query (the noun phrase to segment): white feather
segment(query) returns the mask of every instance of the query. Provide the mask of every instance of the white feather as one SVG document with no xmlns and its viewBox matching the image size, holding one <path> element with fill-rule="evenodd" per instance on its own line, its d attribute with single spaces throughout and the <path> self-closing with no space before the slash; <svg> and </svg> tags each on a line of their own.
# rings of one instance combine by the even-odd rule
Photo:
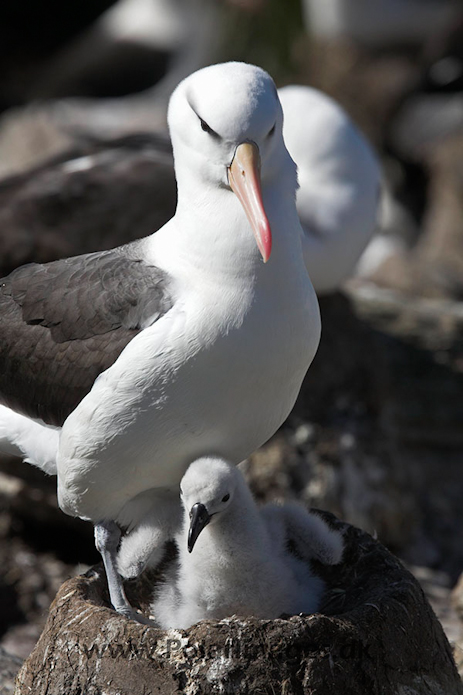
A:
<svg viewBox="0 0 463 695">
<path fill-rule="evenodd" d="M 27 462 L 39 468 L 48 474 L 52 475 L 56 474 L 56 461 L 59 444 L 59 438 L 60 432 L 59 428 L 48 426 L 43 423 L 37 422 L 10 409 L 0 404 L 0 450 L 8 454 L 22 457 Z"/>
</svg>

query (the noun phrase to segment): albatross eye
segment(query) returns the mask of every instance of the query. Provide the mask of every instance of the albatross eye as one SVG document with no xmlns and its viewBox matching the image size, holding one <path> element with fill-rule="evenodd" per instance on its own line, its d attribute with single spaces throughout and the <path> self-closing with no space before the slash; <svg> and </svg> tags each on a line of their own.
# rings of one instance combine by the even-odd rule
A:
<svg viewBox="0 0 463 695">
<path fill-rule="evenodd" d="M 202 130 L 210 134 L 211 134 L 214 132 L 210 127 L 204 120 L 200 118 L 200 122 Z"/>
<path fill-rule="evenodd" d="M 222 498 L 222 502 L 227 502 L 230 498 L 230 494 L 228 493 Z"/>
<path fill-rule="evenodd" d="M 210 135 L 214 138 L 219 140 L 221 139 L 219 135 L 208 125 L 206 121 L 205 121 L 200 117 L 198 115 L 200 122 L 200 123 L 202 130 Z"/>
<path fill-rule="evenodd" d="M 270 130 L 267 135 L 267 137 L 271 137 L 275 131 L 276 123 L 276 121 Z"/>
</svg>

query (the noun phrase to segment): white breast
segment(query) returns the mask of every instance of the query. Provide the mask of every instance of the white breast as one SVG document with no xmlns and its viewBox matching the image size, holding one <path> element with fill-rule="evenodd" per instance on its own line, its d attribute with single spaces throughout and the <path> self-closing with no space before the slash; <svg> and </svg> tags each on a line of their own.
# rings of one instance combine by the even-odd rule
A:
<svg viewBox="0 0 463 695">
<path fill-rule="evenodd" d="M 269 438 L 289 414 L 318 344 L 320 327 L 317 301 L 301 259 L 286 275 L 278 265 L 263 268 L 258 278 L 245 283 L 228 281 L 217 288 L 218 296 L 202 286 L 200 278 L 167 315 L 133 339 L 113 366 L 98 378 L 92 390 L 64 423 L 58 459 L 59 503 L 65 512 L 91 519 L 116 518 L 120 509 L 134 496 L 147 489 L 178 484 L 189 463 L 196 457 L 213 453 L 238 463 Z"/>
</svg>

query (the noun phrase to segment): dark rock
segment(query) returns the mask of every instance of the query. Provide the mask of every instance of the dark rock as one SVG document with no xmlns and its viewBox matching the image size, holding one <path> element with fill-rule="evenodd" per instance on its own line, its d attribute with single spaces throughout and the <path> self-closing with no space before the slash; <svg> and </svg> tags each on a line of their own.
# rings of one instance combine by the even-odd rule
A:
<svg viewBox="0 0 463 695">
<path fill-rule="evenodd" d="M 14 684 L 15 678 L 22 664 L 22 660 L 10 654 L 0 647 L 0 691 L 1 695 L 11 695 L 14 691 Z"/>
<path fill-rule="evenodd" d="M 457 613 L 459 620 L 459 632 L 455 640 L 454 653 L 456 664 L 463 679 L 463 576 L 462 574 L 453 590 L 451 598 L 453 608 Z"/>
<path fill-rule="evenodd" d="M 2 3 L 0 10 L 0 109 L 12 104 L 23 102 L 48 59 L 74 37 L 95 21 L 98 16 L 112 4 L 114 0 L 72 0 L 64 6 L 57 0 L 50 0 L 46 10 L 34 0 L 24 0 L 20 3 Z"/>
<path fill-rule="evenodd" d="M 463 299 L 463 196 L 463 171 L 461 164 L 463 149 L 463 97 L 459 97 L 462 101 L 462 120 L 459 132 L 433 143 L 427 140 L 420 153 L 418 161 L 428 174 L 426 205 L 422 215 L 420 235 L 410 249 L 400 250 L 393 256 L 384 261 L 370 276 L 370 280 L 381 286 L 397 290 L 413 296 L 436 298 Z"/>
<path fill-rule="evenodd" d="M 453 660 L 450 646 L 417 581 L 383 546 L 362 531 L 336 521 L 327 513 L 326 518 L 344 530 L 346 542 L 345 561 L 338 567 L 327 568 L 318 565 L 313 569 L 324 576 L 328 587 L 321 613 L 310 616 L 283 617 L 274 621 L 235 617 L 216 622 L 201 622 L 187 630 L 163 631 L 138 624 L 118 615 L 108 607 L 106 586 L 101 568 L 66 582 L 52 605 L 46 627 L 36 647 L 18 675 L 16 694 L 91 695 L 103 692 L 127 695 L 159 693 L 256 693 L 317 694 L 338 692 L 347 695 L 395 695 L 399 693 L 457 695 L 463 691 Z M 145 574 L 131 592 L 132 602 L 138 596 L 138 604 L 145 609 L 151 579 Z"/>
</svg>

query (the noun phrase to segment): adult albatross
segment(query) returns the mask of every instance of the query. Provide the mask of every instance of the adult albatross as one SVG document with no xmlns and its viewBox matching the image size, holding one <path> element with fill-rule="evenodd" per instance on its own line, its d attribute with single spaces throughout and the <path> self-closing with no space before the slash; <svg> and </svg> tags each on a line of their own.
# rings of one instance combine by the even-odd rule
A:
<svg viewBox="0 0 463 695">
<path fill-rule="evenodd" d="M 339 104 L 324 93 L 307 86 L 292 85 L 281 88 L 278 93 L 284 114 L 283 134 L 286 146 L 298 167 L 299 188 L 297 192 L 297 208 L 304 233 L 302 243 L 306 266 L 318 296 L 337 290 L 352 274 L 362 254 L 369 243 L 376 228 L 381 181 L 381 169 L 370 145 Z"/>
<path fill-rule="evenodd" d="M 174 217 L 154 235 L 107 252 L 89 254 L 45 264 L 23 266 L 0 282 L 0 443 L 50 473 L 58 473 L 58 501 L 63 512 L 94 522 L 96 542 L 104 561 L 113 607 L 126 615 L 133 615 L 114 564 L 121 526 L 133 529 L 158 508 L 160 533 L 172 524 L 178 504 L 178 485 L 190 462 L 199 457 L 214 454 L 237 464 L 270 437 L 289 414 L 319 343 L 320 321 L 317 300 L 306 269 L 301 246 L 302 232 L 295 204 L 296 168 L 285 147 L 282 135 L 282 110 L 272 78 L 261 69 L 238 62 L 207 67 L 186 78 L 173 93 L 168 111 L 178 187 L 178 205 Z"/>
</svg>

